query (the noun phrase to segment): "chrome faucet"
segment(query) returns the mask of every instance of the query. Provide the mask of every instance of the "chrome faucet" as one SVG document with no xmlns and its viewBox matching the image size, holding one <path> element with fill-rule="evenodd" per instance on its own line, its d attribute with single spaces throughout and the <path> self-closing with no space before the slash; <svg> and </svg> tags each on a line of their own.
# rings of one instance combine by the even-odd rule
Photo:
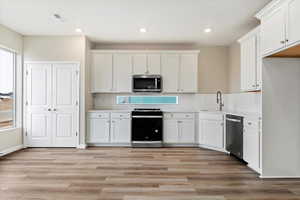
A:
<svg viewBox="0 0 300 200">
<path fill-rule="evenodd" d="M 223 92 L 219 91 L 217 93 L 217 104 L 219 104 L 219 111 L 222 111 L 224 106 L 224 104 L 222 100 L 222 93 Z"/>
</svg>

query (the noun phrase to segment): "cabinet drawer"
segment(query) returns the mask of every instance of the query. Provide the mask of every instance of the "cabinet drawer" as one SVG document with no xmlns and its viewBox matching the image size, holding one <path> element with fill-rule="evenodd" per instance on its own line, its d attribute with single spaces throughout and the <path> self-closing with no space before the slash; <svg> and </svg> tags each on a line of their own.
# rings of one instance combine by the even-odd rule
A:
<svg viewBox="0 0 300 200">
<path fill-rule="evenodd" d="M 95 112 L 94 113 L 90 113 L 88 114 L 88 118 L 96 118 L 100 119 L 103 118 L 109 118 L 109 113 Z"/>
<path fill-rule="evenodd" d="M 111 118 L 122 118 L 127 119 L 131 117 L 130 113 L 111 113 Z"/>
<path fill-rule="evenodd" d="M 206 113 L 205 113 L 200 113 L 199 115 L 199 119 L 202 120 L 223 120 L 223 114 Z"/>
<path fill-rule="evenodd" d="M 167 119 L 194 119 L 194 113 L 164 113 L 164 118 Z"/>
</svg>

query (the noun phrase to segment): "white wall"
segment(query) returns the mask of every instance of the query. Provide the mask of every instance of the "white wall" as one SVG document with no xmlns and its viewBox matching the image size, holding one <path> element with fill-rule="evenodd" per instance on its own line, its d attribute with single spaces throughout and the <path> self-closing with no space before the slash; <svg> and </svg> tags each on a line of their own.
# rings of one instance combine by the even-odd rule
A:
<svg viewBox="0 0 300 200">
<path fill-rule="evenodd" d="M 296 176 L 300 177 L 300 86 L 300 59 L 269 58 L 264 60 L 263 75 L 263 94 L 262 99 L 263 103 L 262 116 L 263 125 L 262 152 L 262 176 L 265 177 L 279 176 L 283 177 Z"/>
<path fill-rule="evenodd" d="M 21 145 L 22 145 L 23 142 L 22 137 L 22 56 L 23 42 L 23 36 L 1 25 L 0 26 L 0 47 L 5 48 L 7 48 L 16 52 L 17 54 L 17 58 L 16 81 L 16 127 L 18 128 L 12 130 L 0 131 L 0 151 L 1 151 Z"/>
<path fill-rule="evenodd" d="M 82 36 L 24 36 L 24 61 L 73 61 L 80 62 L 81 65 L 80 70 L 81 68 L 80 98 L 80 143 L 85 143 L 85 131 L 86 123 L 85 119 L 86 103 L 85 101 L 86 97 L 86 76 L 85 67 L 88 61 L 86 57 L 87 55 L 86 48 L 88 47 L 86 38 Z"/>
<path fill-rule="evenodd" d="M 228 87 L 229 93 L 240 93 L 241 83 L 241 63 L 240 44 L 236 42 L 229 46 L 229 56 L 228 75 Z"/>
</svg>

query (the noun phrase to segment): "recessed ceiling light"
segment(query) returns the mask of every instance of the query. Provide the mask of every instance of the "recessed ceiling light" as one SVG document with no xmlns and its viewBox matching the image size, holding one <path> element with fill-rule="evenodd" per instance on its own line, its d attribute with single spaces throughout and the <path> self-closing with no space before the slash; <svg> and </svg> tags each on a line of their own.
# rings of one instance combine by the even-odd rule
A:
<svg viewBox="0 0 300 200">
<path fill-rule="evenodd" d="M 78 28 L 77 29 L 76 27 L 75 32 L 80 33 L 84 32 L 81 30 L 83 29 Z"/>
<path fill-rule="evenodd" d="M 213 31 L 212 30 L 211 28 L 208 28 L 204 29 L 204 31 L 205 33 L 209 33 Z"/>
<path fill-rule="evenodd" d="M 147 31 L 147 29 L 145 28 L 140 28 L 140 32 L 142 33 L 146 33 Z"/>
</svg>

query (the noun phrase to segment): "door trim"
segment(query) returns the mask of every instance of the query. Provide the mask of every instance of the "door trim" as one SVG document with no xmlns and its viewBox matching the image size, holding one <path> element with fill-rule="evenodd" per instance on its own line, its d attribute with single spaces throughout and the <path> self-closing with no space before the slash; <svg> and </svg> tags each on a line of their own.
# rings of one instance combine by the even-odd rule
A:
<svg viewBox="0 0 300 200">
<path fill-rule="evenodd" d="M 80 67 L 81 63 L 77 61 L 25 61 L 24 60 L 22 72 L 23 70 L 23 86 L 22 93 L 23 91 L 22 106 L 23 106 L 22 111 L 22 123 L 23 127 L 22 131 L 23 139 L 23 147 L 26 148 L 30 146 L 28 146 L 27 137 L 27 123 L 26 125 L 27 119 L 26 114 L 27 114 L 26 110 L 27 102 L 27 65 L 32 64 L 72 64 L 76 65 L 76 69 L 78 72 L 77 90 L 78 94 L 77 99 L 78 104 L 77 113 L 77 125 L 76 129 L 77 129 L 76 137 L 76 141 L 77 141 L 74 147 L 75 148 L 81 148 L 86 147 L 86 144 L 80 144 L 80 138 L 81 134 L 80 125 L 80 110 L 81 106 L 80 95 L 81 75 L 81 71 Z"/>
</svg>

